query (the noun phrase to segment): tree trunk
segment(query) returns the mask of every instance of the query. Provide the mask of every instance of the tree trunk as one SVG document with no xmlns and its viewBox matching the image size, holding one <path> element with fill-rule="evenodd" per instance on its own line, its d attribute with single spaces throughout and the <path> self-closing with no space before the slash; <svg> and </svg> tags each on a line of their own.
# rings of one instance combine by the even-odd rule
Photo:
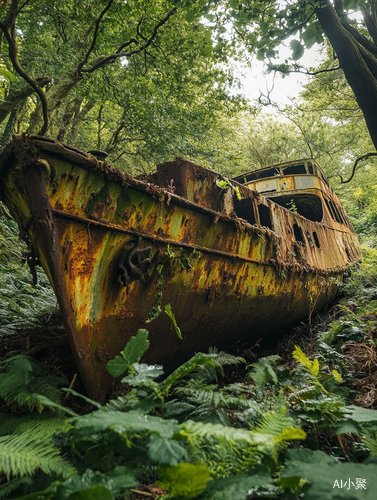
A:
<svg viewBox="0 0 377 500">
<path fill-rule="evenodd" d="M 9 117 L 2 136 L 0 140 L 0 151 L 2 151 L 4 147 L 10 140 L 14 130 L 17 120 L 19 114 L 24 104 L 24 101 L 20 101 L 16 107 L 14 107 Z"/>
<path fill-rule="evenodd" d="M 47 92 L 46 96 L 48 107 L 49 119 L 49 123 L 51 123 L 51 120 L 57 110 L 65 100 L 67 96 L 72 89 L 80 80 L 78 77 L 75 78 L 61 81 L 51 87 L 51 89 Z M 39 130 L 42 119 L 42 106 L 40 100 L 35 109 L 31 115 L 28 130 L 29 133 L 35 133 Z"/>
<path fill-rule="evenodd" d="M 68 104 L 61 121 L 61 125 L 57 137 L 58 141 L 64 142 L 65 136 L 71 124 L 73 117 L 79 113 L 80 109 L 83 99 L 81 98 L 77 98 L 73 101 Z"/>
<path fill-rule="evenodd" d="M 85 117 L 90 111 L 94 106 L 95 102 L 94 100 L 91 100 L 85 103 L 85 104 L 75 116 L 74 116 L 72 124 L 71 129 L 67 137 L 67 142 L 70 144 L 75 145 L 75 144 L 77 137 L 79 128 L 82 122 Z"/>
<path fill-rule="evenodd" d="M 28 84 L 27 84 L 16 90 L 11 90 L 6 98 L 0 105 L 0 123 L 2 123 L 9 113 L 22 101 L 36 91 Z M 36 79 L 37 83 L 42 87 L 53 80 L 48 76 L 44 76 Z"/>
<path fill-rule="evenodd" d="M 343 27 L 339 18 L 334 8 L 328 0 L 320 0 L 323 6 L 315 10 L 318 19 L 324 31 L 336 53 L 341 67 L 349 84 L 353 91 L 359 106 L 363 113 L 372 140 L 377 150 L 377 82 L 362 56 L 357 43 L 351 34 Z"/>
</svg>

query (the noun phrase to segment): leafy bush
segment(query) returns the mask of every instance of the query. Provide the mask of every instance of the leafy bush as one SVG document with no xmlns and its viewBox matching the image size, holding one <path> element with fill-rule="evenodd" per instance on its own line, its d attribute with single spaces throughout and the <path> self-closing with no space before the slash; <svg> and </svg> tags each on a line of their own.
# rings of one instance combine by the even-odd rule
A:
<svg viewBox="0 0 377 500">
<path fill-rule="evenodd" d="M 308 499 L 324 497 L 325 486 L 332 494 L 334 482 L 345 477 L 363 477 L 370 485 L 372 464 L 343 464 L 322 451 L 314 451 L 297 445 L 324 426 L 335 434 L 356 433 L 363 435 L 364 452 L 374 454 L 376 447 L 377 411 L 347 405 L 346 397 L 336 393 L 337 387 L 343 383 L 339 373 L 332 372 L 317 358 L 311 359 L 297 346 L 293 354 L 298 363 L 291 372 L 276 366 L 277 358 L 264 358 L 250 366 L 250 385 L 242 384 L 219 385 L 219 376 L 223 375 L 225 365 L 243 361 L 212 349 L 210 354 L 198 354 L 163 380 L 162 367 L 140 364 L 139 360 L 149 345 L 147 330 L 139 330 L 118 357 L 108 363 L 108 370 L 115 376 L 124 375 L 123 381 L 134 387 L 129 393 L 102 406 L 93 401 L 96 410 L 81 417 L 61 405 L 60 382 L 49 375 L 34 361 L 22 354 L 5 360 L 0 367 L 1 397 L 9 402 L 15 401 L 28 412 L 18 417 L 6 413 L 1 440 L 0 468 L 6 480 L 0 487 L 0 497 L 55 500 L 130 497 L 132 488 L 138 487 L 140 478 L 147 477 L 168 492 L 166 498 L 208 500 L 235 498 L 243 500 L 252 492 L 253 497 L 305 495 Z M 201 392 L 213 400 L 218 393 L 217 406 L 229 419 L 225 422 L 210 422 L 206 413 L 194 410 L 209 404 L 200 400 L 195 408 L 193 396 L 197 397 Z M 253 419 L 240 417 L 248 413 L 255 403 L 248 396 L 261 397 L 261 387 L 270 387 L 270 412 L 256 412 Z M 37 485 L 28 481 L 38 469 L 44 488 L 37 491 Z M 181 417 L 187 414 L 194 414 L 195 420 Z M 61 416 L 63 411 L 72 416 L 67 420 Z M 180 416 L 180 422 L 171 417 L 175 413 Z M 294 448 L 282 453 L 293 444 Z M 9 389 L 14 380 L 14 390 Z"/>
</svg>

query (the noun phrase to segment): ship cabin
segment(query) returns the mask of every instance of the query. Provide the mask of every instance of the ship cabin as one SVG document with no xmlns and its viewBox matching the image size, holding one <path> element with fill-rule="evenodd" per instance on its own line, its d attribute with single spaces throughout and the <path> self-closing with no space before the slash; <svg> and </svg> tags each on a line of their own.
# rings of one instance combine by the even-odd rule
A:
<svg viewBox="0 0 377 500">
<path fill-rule="evenodd" d="M 270 166 L 237 176 L 234 180 L 285 208 L 295 212 L 312 221 L 319 222 L 341 229 L 345 226 L 353 231 L 352 227 L 345 212 L 335 194 L 330 187 L 327 179 L 320 167 L 313 159 L 302 159 Z M 237 214 L 241 217 L 242 207 L 235 207 Z"/>
</svg>

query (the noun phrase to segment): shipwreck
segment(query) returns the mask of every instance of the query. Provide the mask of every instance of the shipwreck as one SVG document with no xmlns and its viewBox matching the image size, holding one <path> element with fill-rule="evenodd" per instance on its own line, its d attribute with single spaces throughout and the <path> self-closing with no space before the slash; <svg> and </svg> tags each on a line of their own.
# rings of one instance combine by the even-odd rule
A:
<svg viewBox="0 0 377 500">
<path fill-rule="evenodd" d="M 151 346 L 142 361 L 173 368 L 198 351 L 206 351 L 210 345 L 223 348 L 239 339 L 251 341 L 308 317 L 315 308 L 319 309 L 333 299 L 347 270 L 360 259 L 360 249 L 356 235 L 341 205 L 315 161 L 306 159 L 265 168 L 239 176 L 233 180 L 181 158 L 158 165 L 156 173 L 144 178 L 136 178 L 108 165 L 105 160 L 47 138 L 24 134 L 13 138 L 0 157 L 1 198 L 19 225 L 22 236 L 30 246 L 32 258 L 41 265 L 47 274 L 57 297 L 76 363 L 88 393 L 93 398 L 104 403 L 113 382 L 105 367 L 108 360 L 118 354 L 138 328 L 148 328 Z M 178 338 L 170 317 L 163 311 L 169 303 L 184 338 Z"/>
</svg>

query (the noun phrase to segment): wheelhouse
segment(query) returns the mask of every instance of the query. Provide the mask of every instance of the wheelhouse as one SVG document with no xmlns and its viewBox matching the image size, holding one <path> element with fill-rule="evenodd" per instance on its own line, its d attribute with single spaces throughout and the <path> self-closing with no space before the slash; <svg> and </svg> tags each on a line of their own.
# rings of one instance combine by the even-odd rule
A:
<svg viewBox="0 0 377 500">
<path fill-rule="evenodd" d="M 285 208 L 295 212 L 311 221 L 335 223 L 351 227 L 347 217 L 338 199 L 332 190 L 324 173 L 314 159 L 301 159 L 270 166 L 237 176 L 233 179 L 251 190 L 257 191 L 270 200 Z"/>
</svg>

